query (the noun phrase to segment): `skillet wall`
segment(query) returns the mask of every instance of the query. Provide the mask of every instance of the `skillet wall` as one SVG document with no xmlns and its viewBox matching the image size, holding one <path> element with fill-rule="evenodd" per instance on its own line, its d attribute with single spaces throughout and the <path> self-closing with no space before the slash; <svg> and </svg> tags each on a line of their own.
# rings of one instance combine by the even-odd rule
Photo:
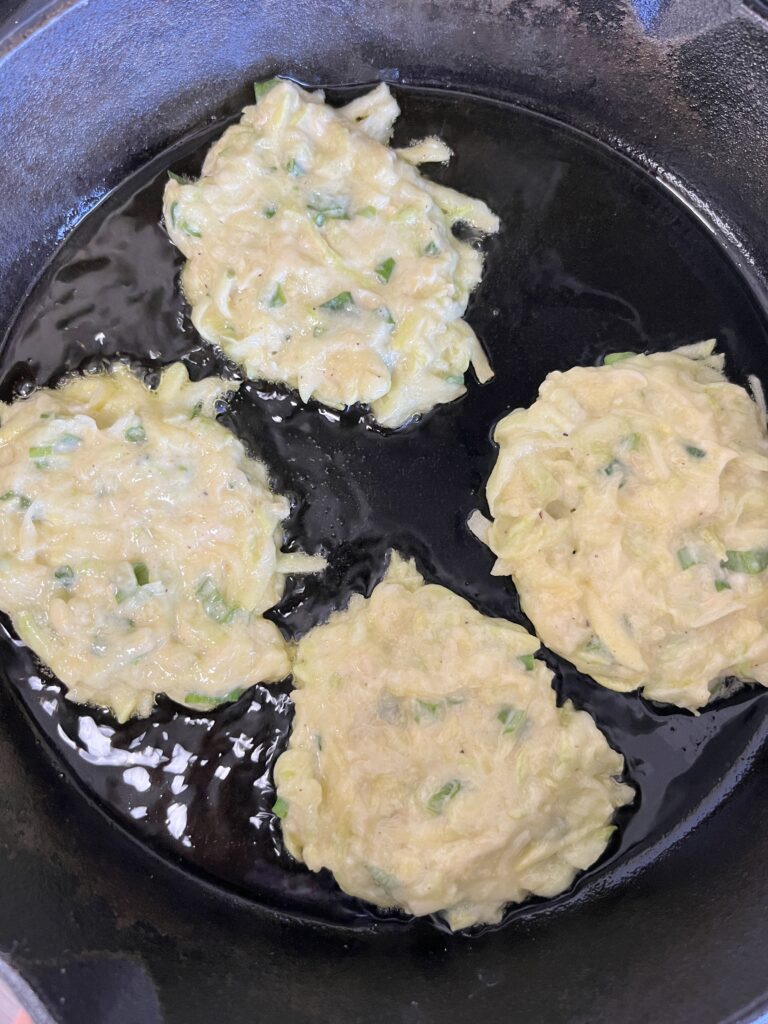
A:
<svg viewBox="0 0 768 1024">
<path fill-rule="evenodd" d="M 0 948 L 66 1024 L 207 1024 L 224 1016 L 234 1024 L 253 1020 L 423 1022 L 475 1020 L 537 1022 L 710 1022 L 752 1019 L 766 999 L 768 960 L 763 908 L 768 905 L 766 756 L 760 755 L 730 800 L 680 845 L 621 891 L 562 915 L 471 940 L 448 940 L 427 926 L 350 935 L 284 920 L 194 880 L 138 847 L 83 799 L 34 737 L 7 690 L 1 689 L 0 711 Z M 82 215 L 131 170 L 190 128 L 221 110 L 245 80 L 283 69 L 310 81 L 367 81 L 380 75 L 423 84 L 446 84 L 520 102 L 590 132 L 660 173 L 714 221 L 743 271 L 762 289 L 768 261 L 768 210 L 763 197 L 768 154 L 768 27 L 755 9 L 721 0 L 562 0 L 362 2 L 93 0 L 64 5 L 9 4 L 0 45 L 0 105 L 4 135 L 0 155 L 0 322 L 3 326 L 59 241 Z"/>
</svg>

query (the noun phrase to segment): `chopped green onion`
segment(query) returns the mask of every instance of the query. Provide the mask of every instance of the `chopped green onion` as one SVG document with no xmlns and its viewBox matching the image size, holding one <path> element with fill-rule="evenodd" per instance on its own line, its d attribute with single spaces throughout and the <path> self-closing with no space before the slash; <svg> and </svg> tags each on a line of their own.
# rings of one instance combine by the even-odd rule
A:
<svg viewBox="0 0 768 1024">
<path fill-rule="evenodd" d="M 705 458 L 706 454 L 705 450 L 692 445 L 686 445 L 685 448 L 686 452 L 694 459 L 701 459 Z"/>
<path fill-rule="evenodd" d="M 368 205 L 356 211 L 356 216 L 361 216 L 367 218 L 372 218 L 376 216 L 378 211 L 373 205 Z"/>
<path fill-rule="evenodd" d="M 695 557 L 688 547 L 684 546 L 677 550 L 677 558 L 680 565 L 683 570 L 686 570 L 696 564 L 696 559 Z"/>
<path fill-rule="evenodd" d="M 53 454 L 53 445 L 42 445 L 40 446 L 33 446 L 29 448 L 29 457 L 34 460 L 45 459 Z"/>
<path fill-rule="evenodd" d="M 18 499 L 20 508 L 25 509 L 29 508 L 33 500 L 24 495 L 10 490 L 0 496 L 0 501 L 9 501 L 14 499 Z"/>
<path fill-rule="evenodd" d="M 630 351 L 626 351 L 622 352 L 616 352 L 607 354 L 604 358 L 604 365 L 611 365 L 636 355 L 637 353 Z"/>
<path fill-rule="evenodd" d="M 346 311 L 355 306 L 353 297 L 349 291 L 345 291 L 338 294 L 332 298 L 321 304 L 319 308 L 326 309 L 335 312 Z"/>
<path fill-rule="evenodd" d="M 53 448 L 56 453 L 67 453 L 76 449 L 80 444 L 82 439 L 79 437 L 70 433 L 66 433 L 54 442 Z"/>
<path fill-rule="evenodd" d="M 396 264 L 394 258 L 390 257 L 382 261 L 375 269 L 375 273 L 382 283 L 388 283 L 389 280 Z"/>
<path fill-rule="evenodd" d="M 757 575 L 768 569 L 768 549 L 744 550 L 746 551 L 726 550 L 726 560 L 721 563 L 722 567 L 731 572 L 742 573 L 749 575 Z"/>
<path fill-rule="evenodd" d="M 270 300 L 269 301 L 269 308 L 276 308 L 284 306 L 286 302 L 286 298 L 284 292 L 280 283 L 278 283 Z"/>
<path fill-rule="evenodd" d="M 732 589 L 730 585 L 727 581 L 720 579 L 716 579 L 714 584 L 716 591 L 720 592 Z"/>
<path fill-rule="evenodd" d="M 610 477 L 617 474 L 621 474 L 626 472 L 627 468 L 619 459 L 614 458 L 614 459 L 601 469 L 601 473 L 606 476 Z"/>
<path fill-rule="evenodd" d="M 517 710 L 510 706 L 504 706 L 496 715 L 497 720 L 504 726 L 503 731 L 504 736 L 515 732 L 520 728 L 526 716 L 523 711 Z"/>
<path fill-rule="evenodd" d="M 194 706 L 198 706 L 206 708 L 213 707 L 238 700 L 244 692 L 243 688 L 235 688 L 221 697 L 192 692 L 187 694 L 184 698 L 184 703 Z"/>
<path fill-rule="evenodd" d="M 301 164 L 300 164 L 294 157 L 287 162 L 286 169 L 288 174 L 294 177 L 298 177 L 303 175 L 305 171 Z"/>
<path fill-rule="evenodd" d="M 340 198 L 323 196 L 314 193 L 308 203 L 308 209 L 314 214 L 313 219 L 318 226 L 322 226 L 328 219 L 349 220 L 348 201 Z"/>
<path fill-rule="evenodd" d="M 40 414 L 40 418 L 45 420 L 53 418 L 54 414 L 52 411 L 48 411 Z"/>
<path fill-rule="evenodd" d="M 228 604 L 221 592 L 210 577 L 206 577 L 197 588 L 197 595 L 207 615 L 214 621 L 221 624 L 227 624 L 233 619 L 238 609 Z"/>
<path fill-rule="evenodd" d="M 146 432 L 143 426 L 139 424 L 128 428 L 124 433 L 125 440 L 132 443 L 142 443 L 146 442 L 147 438 Z"/>
<path fill-rule="evenodd" d="M 522 664 L 526 671 L 533 671 L 535 663 L 534 655 L 530 654 L 525 654 L 527 655 L 519 656 L 517 660 Z"/>
<path fill-rule="evenodd" d="M 149 573 L 147 565 L 142 562 L 137 562 L 132 565 L 136 582 L 138 586 L 143 586 L 149 584 Z"/>
<path fill-rule="evenodd" d="M 367 865 L 366 868 L 373 882 L 389 896 L 392 897 L 392 891 L 398 884 L 397 879 L 392 875 L 373 865 Z"/>
<path fill-rule="evenodd" d="M 57 568 L 54 572 L 54 577 L 64 588 L 68 589 L 73 585 L 75 574 L 71 566 L 67 565 L 64 565 Z"/>
<path fill-rule="evenodd" d="M 426 805 L 428 810 L 433 814 L 438 815 L 442 813 L 446 806 L 459 792 L 462 788 L 462 783 L 456 779 L 452 779 L 445 784 L 430 797 Z"/>
<path fill-rule="evenodd" d="M 415 718 L 417 722 L 425 721 L 433 721 L 440 717 L 444 711 L 444 706 L 442 701 L 429 701 L 421 699 L 416 699 L 416 703 Z"/>
<path fill-rule="evenodd" d="M 583 646 L 584 653 L 596 656 L 605 661 L 613 661 L 613 657 L 610 651 L 597 635 L 593 635 Z"/>
<path fill-rule="evenodd" d="M 201 400 L 195 404 L 190 414 L 190 419 L 194 419 L 202 415 L 203 404 Z"/>
<path fill-rule="evenodd" d="M 280 81 L 280 79 L 274 76 L 273 78 L 259 82 L 254 82 L 253 86 L 255 98 L 258 100 L 272 90 Z"/>
<path fill-rule="evenodd" d="M 395 322 L 388 307 L 384 306 L 380 306 L 377 310 L 378 315 L 381 316 L 388 325 L 393 326 L 395 325 Z"/>
<path fill-rule="evenodd" d="M 178 210 L 179 204 L 176 200 L 171 206 L 170 211 L 171 219 L 171 223 L 173 227 L 177 226 L 186 233 L 194 237 L 202 237 L 202 234 L 185 220 L 178 217 Z"/>
<path fill-rule="evenodd" d="M 176 173 L 172 171 L 168 171 L 169 178 L 176 182 L 180 184 L 184 184 L 188 183 L 188 179 L 183 176 Z"/>
<path fill-rule="evenodd" d="M 283 798 L 278 797 L 272 807 L 272 812 L 281 820 L 286 817 L 289 809 L 288 804 Z"/>
<path fill-rule="evenodd" d="M 627 451 L 633 451 L 637 449 L 639 444 L 641 435 L 635 431 L 623 437 L 621 444 L 623 449 Z"/>
<path fill-rule="evenodd" d="M 264 208 L 263 213 L 266 218 L 270 219 L 274 217 L 277 211 L 277 206 L 274 204 L 270 204 Z"/>
<path fill-rule="evenodd" d="M 436 256 L 440 253 L 440 249 L 435 241 L 430 241 L 424 249 L 424 255 L 432 257 Z"/>
</svg>

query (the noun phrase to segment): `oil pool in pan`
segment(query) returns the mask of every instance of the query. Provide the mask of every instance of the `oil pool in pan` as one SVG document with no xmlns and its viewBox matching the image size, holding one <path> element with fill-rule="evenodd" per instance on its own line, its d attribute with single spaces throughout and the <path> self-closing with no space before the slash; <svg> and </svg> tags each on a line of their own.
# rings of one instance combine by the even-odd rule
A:
<svg viewBox="0 0 768 1024">
<path fill-rule="evenodd" d="M 768 334 L 750 291 L 709 232 L 665 190 L 621 158 L 552 122 L 515 108 L 448 92 L 395 89 L 402 111 L 394 143 L 438 133 L 456 151 L 449 167 L 428 169 L 440 180 L 486 200 L 503 221 L 499 235 L 486 241 L 486 275 L 470 303 L 468 318 L 489 351 L 497 377 L 483 388 L 470 380 L 468 395 L 387 436 L 358 411 L 334 414 L 268 386 L 244 382 L 223 419 L 270 467 L 278 490 L 294 496 L 296 505 L 286 531 L 289 542 L 329 552 L 330 568 L 319 577 L 293 581 L 273 616 L 289 636 L 299 636 L 356 592 L 369 592 L 381 573 L 390 546 L 415 557 L 424 576 L 465 596 L 482 612 L 526 623 L 509 580 L 489 576 L 493 556 L 466 530 L 465 519 L 478 504 L 494 459 L 491 428 L 507 410 L 531 402 L 546 372 L 598 360 L 607 350 L 659 350 L 713 336 L 727 356 L 729 377 L 742 384 L 750 372 L 768 380 Z M 238 702 L 215 713 L 190 713 L 160 698 L 153 717 L 118 726 L 103 712 L 65 702 L 60 688 L 13 639 L 5 619 L 4 661 L 6 674 L 33 720 L 86 790 L 130 830 L 161 851 L 266 905 L 338 923 L 361 926 L 387 915 L 339 892 L 328 873 L 312 874 L 285 853 L 272 807 L 271 769 L 290 732 L 290 685 L 249 690 Z M 74 231 L 27 301 L 2 350 L 2 398 L 7 400 L 68 371 L 122 354 L 151 370 L 181 357 L 195 374 L 234 372 L 196 338 L 177 285 L 181 258 L 158 223 L 167 170 L 197 174 L 204 152 L 228 121 L 208 127 L 164 154 L 118 189 Z M 748 688 L 695 716 L 602 689 L 547 652 L 561 696 L 588 710 L 625 760 L 639 798 L 618 816 L 619 831 L 603 858 L 556 901 L 535 900 L 509 911 L 507 917 L 525 916 L 587 896 L 653 857 L 729 791 L 757 743 L 768 692 Z M 349 91 L 330 92 L 330 99 L 348 99 Z"/>
</svg>

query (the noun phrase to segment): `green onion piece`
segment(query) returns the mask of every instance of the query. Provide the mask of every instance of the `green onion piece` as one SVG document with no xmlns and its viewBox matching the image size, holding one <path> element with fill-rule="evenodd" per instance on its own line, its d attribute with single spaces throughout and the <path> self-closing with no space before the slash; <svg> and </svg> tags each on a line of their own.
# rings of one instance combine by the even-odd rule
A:
<svg viewBox="0 0 768 1024">
<path fill-rule="evenodd" d="M 625 472 L 627 468 L 619 459 L 614 458 L 612 461 L 602 468 L 601 473 L 608 477 Z"/>
<path fill-rule="evenodd" d="M 696 559 L 688 547 L 683 546 L 677 552 L 677 558 L 680 565 L 683 570 L 687 570 L 692 566 L 696 564 Z"/>
<path fill-rule="evenodd" d="M 180 184 L 187 184 L 189 179 L 172 171 L 168 171 L 169 178 L 174 181 Z"/>
<path fill-rule="evenodd" d="M 305 171 L 301 164 L 294 158 L 291 158 L 286 165 L 286 169 L 289 175 L 296 177 L 302 176 L 305 172 Z"/>
<path fill-rule="evenodd" d="M 192 692 L 187 694 L 184 698 L 184 703 L 205 708 L 215 707 L 220 705 L 238 700 L 244 691 L 243 688 L 235 688 L 222 696 L 216 696 Z"/>
<path fill-rule="evenodd" d="M 388 283 L 389 280 L 396 264 L 394 258 L 390 257 L 381 262 L 375 269 L 375 273 L 382 283 Z"/>
<path fill-rule="evenodd" d="M 623 352 L 616 352 L 605 355 L 604 360 L 604 365 L 611 365 L 636 355 L 637 353 L 630 351 L 625 351 Z"/>
<path fill-rule="evenodd" d="M 318 226 L 322 226 L 327 219 L 349 220 L 348 201 L 344 199 L 313 194 L 308 203 L 308 208 L 314 215 L 313 219 Z"/>
<path fill-rule="evenodd" d="M 345 291 L 338 294 L 320 305 L 320 308 L 335 312 L 346 311 L 355 306 L 354 299 L 349 291 Z"/>
<path fill-rule="evenodd" d="M 66 433 L 54 442 L 53 448 L 56 453 L 67 453 L 76 449 L 80 444 L 82 439 L 76 435 L 70 433 Z"/>
<path fill-rule="evenodd" d="M 0 501 L 9 501 L 17 498 L 21 509 L 27 509 L 32 503 L 32 499 L 24 495 L 11 490 L 10 490 L 1 495 L 0 496 Z"/>
<path fill-rule="evenodd" d="M 64 565 L 57 568 L 54 572 L 54 577 L 64 588 L 68 589 L 73 585 L 75 574 L 71 566 L 67 565 Z"/>
<path fill-rule="evenodd" d="M 522 664 L 526 671 L 533 671 L 535 663 L 534 655 L 530 654 L 526 654 L 518 657 L 518 661 Z"/>
<path fill-rule="evenodd" d="M 132 443 L 144 443 L 148 439 L 144 427 L 141 425 L 136 425 L 127 429 L 124 433 L 125 440 Z"/>
<path fill-rule="evenodd" d="M 444 711 L 444 706 L 442 701 L 429 701 L 421 699 L 416 699 L 415 704 L 416 704 L 415 717 L 416 721 L 420 722 L 424 720 L 433 721 L 437 719 Z"/>
<path fill-rule="evenodd" d="M 389 896 L 392 897 L 392 890 L 397 887 L 398 883 L 395 877 L 374 865 L 366 865 L 367 870 L 373 882 Z"/>
<path fill-rule="evenodd" d="M 744 550 L 746 551 L 726 550 L 726 560 L 720 563 L 728 571 L 750 575 L 757 575 L 768 569 L 768 549 Z"/>
<path fill-rule="evenodd" d="M 263 213 L 266 218 L 270 219 L 274 217 L 277 211 L 277 206 L 274 204 L 270 204 L 264 208 Z"/>
<path fill-rule="evenodd" d="M 602 660 L 612 661 L 613 657 L 610 651 L 597 635 L 593 635 L 583 646 L 583 653 L 595 655 Z"/>
<path fill-rule="evenodd" d="M 459 793 L 462 788 L 462 783 L 456 779 L 452 779 L 445 784 L 430 797 L 426 805 L 428 810 L 433 814 L 438 815 L 442 813 L 448 803 Z"/>
<path fill-rule="evenodd" d="M 202 237 L 202 233 L 193 227 L 184 219 L 178 217 L 179 202 L 175 200 L 170 209 L 171 223 L 173 227 L 177 226 L 190 235 L 194 237 Z"/>
<path fill-rule="evenodd" d="M 52 411 L 48 411 L 40 414 L 40 418 L 45 420 L 53 418 L 54 414 Z"/>
<path fill-rule="evenodd" d="M 504 726 L 503 731 L 504 736 L 515 732 L 520 728 L 526 716 L 523 711 L 517 710 L 510 706 L 504 706 L 496 715 L 497 720 Z"/>
<path fill-rule="evenodd" d="M 272 90 L 280 81 L 280 79 L 274 76 L 273 78 L 259 82 L 254 82 L 253 86 L 255 98 L 258 100 Z"/>
<path fill-rule="evenodd" d="M 376 216 L 378 211 L 374 206 L 368 205 L 356 211 L 356 216 L 361 216 L 367 218 L 372 218 Z"/>
<path fill-rule="evenodd" d="M 720 592 L 732 589 L 730 585 L 727 581 L 720 579 L 716 579 L 714 584 L 716 591 Z"/>
<path fill-rule="evenodd" d="M 272 812 L 281 820 L 287 816 L 288 810 L 288 803 L 282 798 L 278 797 L 272 807 Z"/>
<path fill-rule="evenodd" d="M 203 404 L 201 400 L 195 404 L 190 414 L 190 419 L 194 419 L 202 415 L 202 410 Z"/>
<path fill-rule="evenodd" d="M 143 586 L 149 584 L 149 573 L 147 565 L 143 562 L 137 562 L 132 565 L 136 582 L 138 586 Z"/>
<path fill-rule="evenodd" d="M 424 255 L 432 257 L 436 256 L 440 253 L 440 249 L 435 241 L 430 241 L 424 249 Z"/>
<path fill-rule="evenodd" d="M 207 615 L 214 621 L 221 624 L 227 624 L 233 619 L 238 609 L 229 605 L 211 577 L 206 577 L 197 588 L 197 595 Z"/>
<path fill-rule="evenodd" d="M 388 307 L 384 306 L 380 306 L 377 310 L 378 315 L 381 316 L 388 325 L 393 326 L 395 325 L 395 322 Z"/>
<path fill-rule="evenodd" d="M 686 445 L 685 448 L 686 452 L 694 459 L 701 459 L 705 458 L 706 454 L 705 450 L 692 445 Z"/>
<path fill-rule="evenodd" d="M 42 445 L 40 446 L 33 446 L 29 448 L 29 457 L 34 460 L 45 459 L 53 454 L 53 445 Z"/>
<path fill-rule="evenodd" d="M 286 302 L 286 298 L 283 290 L 281 284 L 278 283 L 270 300 L 269 301 L 269 308 L 276 308 L 284 306 Z"/>
<path fill-rule="evenodd" d="M 627 451 L 633 451 L 637 449 L 639 445 L 641 434 L 634 432 L 625 436 L 621 443 L 623 448 Z"/>
</svg>

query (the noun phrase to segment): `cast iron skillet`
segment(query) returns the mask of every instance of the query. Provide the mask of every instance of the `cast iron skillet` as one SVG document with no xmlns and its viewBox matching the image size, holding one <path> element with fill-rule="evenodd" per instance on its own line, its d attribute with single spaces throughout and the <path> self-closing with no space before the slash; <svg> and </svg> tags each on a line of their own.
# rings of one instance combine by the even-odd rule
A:
<svg viewBox="0 0 768 1024">
<path fill-rule="evenodd" d="M 766 38 L 758 13 L 741 7 L 677 3 L 517 3 L 512 6 L 333 4 L 317 8 L 288 3 L 244 11 L 235 3 L 155 8 L 97 1 L 69 8 L 19 9 L 8 20 L 0 78 L 6 140 L 0 157 L 4 203 L 0 311 L 6 323 L 55 248 L 93 205 L 157 152 L 242 100 L 242 83 L 283 68 L 312 83 L 386 80 L 452 90 L 437 103 L 463 103 L 459 91 L 517 103 L 553 116 L 632 156 L 692 208 L 687 214 L 634 171 L 637 195 L 615 214 L 619 223 L 631 223 L 639 197 L 672 220 L 658 229 L 687 242 L 647 279 L 634 282 L 643 305 L 637 347 L 690 340 L 715 318 L 735 375 L 763 369 L 765 230 L 760 171 L 766 164 Z M 291 1021 L 489 1020 L 550 1021 L 717 1021 L 754 1019 L 764 1002 L 767 952 L 761 939 L 764 851 L 768 843 L 761 780 L 764 699 L 744 693 L 710 714 L 731 731 L 710 766 L 709 795 L 684 792 L 697 807 L 651 858 L 628 858 L 613 876 L 597 874 L 577 898 L 521 913 L 502 931 L 451 939 L 427 924 L 329 925 L 323 914 L 300 914 L 294 902 L 250 899 L 134 842 L 86 798 L 21 712 L 12 679 L 1 693 L 2 818 L 0 948 L 61 1022 L 247 1020 L 278 1017 Z M 534 302 L 538 324 L 514 324 L 536 347 L 526 352 L 523 375 L 511 367 L 492 393 L 476 390 L 464 406 L 441 412 L 399 444 L 429 463 L 428 445 L 453 416 L 494 417 L 508 405 L 530 400 L 542 373 L 585 357 L 562 342 L 562 310 L 568 309 L 574 333 L 611 345 L 618 325 L 638 326 L 611 294 L 588 290 L 564 268 L 515 248 L 498 249 L 493 288 L 505 295 L 499 273 L 509 271 L 508 313 L 547 278 L 549 305 Z M 43 380 L 74 357 L 45 332 L 45 316 L 34 295 L 25 315 L 26 333 L 38 331 L 38 349 L 7 348 L 1 356 L 5 396 L 32 377 Z M 421 551 L 424 570 L 469 593 L 472 585 L 446 554 L 434 563 Z M 478 302 L 474 315 L 485 333 L 502 338 L 489 309 Z M 662 761 L 633 759 L 650 792 Z M 609 222 L 601 226 L 615 261 L 627 259 Z M 19 652 L 6 644 L 6 675 L 16 677 Z M 655 797 L 673 806 L 682 794 L 656 786 Z M 415 113 L 432 93 L 418 93 L 408 101 Z M 661 286 L 658 320 L 648 296 Z M 473 594 L 480 604 L 503 598 Z"/>
</svg>

